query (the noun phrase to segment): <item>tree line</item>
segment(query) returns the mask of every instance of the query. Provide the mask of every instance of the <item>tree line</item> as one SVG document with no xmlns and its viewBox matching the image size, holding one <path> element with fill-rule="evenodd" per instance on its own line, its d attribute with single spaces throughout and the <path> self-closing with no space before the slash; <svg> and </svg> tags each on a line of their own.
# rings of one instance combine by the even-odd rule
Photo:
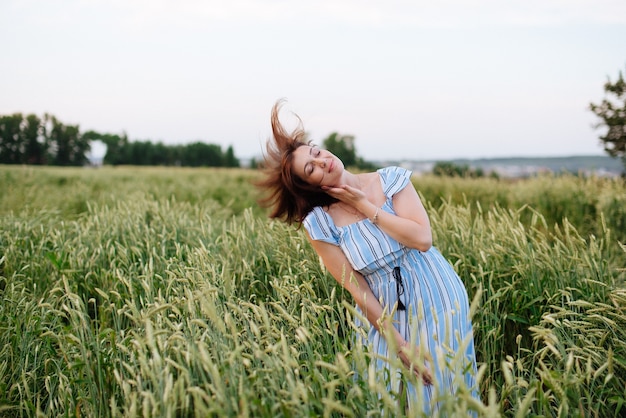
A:
<svg viewBox="0 0 626 418">
<path fill-rule="evenodd" d="M 166 145 L 160 142 L 154 143 L 150 141 L 130 141 L 125 133 L 121 135 L 102 133 L 94 131 L 81 132 L 78 125 L 66 125 L 53 116 L 45 113 L 42 118 L 34 114 L 24 115 L 19 112 L 9 115 L 0 115 L 0 164 L 26 164 L 39 165 L 82 166 L 90 163 L 88 154 L 94 141 L 101 141 L 108 147 L 102 163 L 113 165 L 145 165 L 239 167 L 240 163 L 231 145 L 224 152 L 220 145 L 198 142 L 182 145 Z"/>
<path fill-rule="evenodd" d="M 63 124 L 53 116 L 46 114 L 41 118 L 33 114 L 23 116 L 20 112 L 10 115 L 0 116 L 0 164 L 31 164 L 40 165 L 44 164 L 66 166 L 85 165 L 88 161 L 86 154 L 90 149 L 89 143 L 82 138 L 78 126 Z"/>
<path fill-rule="evenodd" d="M 150 141 L 129 141 L 127 135 L 103 134 L 93 131 L 88 131 L 83 135 L 90 141 L 100 140 L 108 147 L 102 164 L 113 165 L 174 166 L 204 167 L 240 167 L 240 161 L 235 155 L 232 145 L 223 151 L 221 146 L 216 144 L 209 144 L 199 141 L 182 145 L 166 145 L 161 142 L 154 143 Z"/>
<path fill-rule="evenodd" d="M 104 134 L 93 131 L 81 133 L 78 125 L 67 125 L 62 123 L 52 115 L 46 114 L 41 118 L 33 114 L 25 115 L 15 113 L 11 115 L 0 115 L 0 164 L 20 164 L 74 166 L 81 166 L 90 163 L 87 156 L 93 141 L 100 140 L 108 147 L 102 163 L 112 165 L 142 165 L 239 167 L 240 163 L 230 145 L 224 153 L 219 145 L 199 142 L 183 145 L 166 145 L 149 141 L 129 141 L 127 135 Z M 600 119 L 595 128 L 607 128 L 606 134 L 599 136 L 605 150 L 610 156 L 621 159 L 626 176 L 626 82 L 621 71 L 615 81 L 607 80 L 604 86 L 606 97 L 598 104 L 590 103 L 589 109 Z M 358 156 L 354 144 L 354 137 L 350 135 L 341 135 L 335 132 L 329 135 L 323 142 L 324 147 L 341 159 L 347 167 L 354 167 L 365 170 L 374 169 L 375 165 Z M 433 171 L 435 175 L 481 177 L 485 174 L 480 171 L 472 171 L 467 167 L 458 167 L 451 163 L 439 162 Z M 257 166 L 256 161 L 252 160 L 252 168 Z"/>
</svg>

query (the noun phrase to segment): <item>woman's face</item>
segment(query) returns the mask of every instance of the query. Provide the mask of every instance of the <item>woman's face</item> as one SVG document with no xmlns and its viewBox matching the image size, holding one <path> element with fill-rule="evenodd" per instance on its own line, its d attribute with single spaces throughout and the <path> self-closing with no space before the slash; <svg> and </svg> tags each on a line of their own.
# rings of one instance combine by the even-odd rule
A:
<svg viewBox="0 0 626 418">
<path fill-rule="evenodd" d="M 318 186 L 324 186 L 322 185 L 332 186 L 340 184 L 340 181 L 344 168 L 343 162 L 330 152 L 314 146 L 307 145 L 298 147 L 293 153 L 293 160 L 292 167 L 293 173 L 307 183 Z"/>
</svg>

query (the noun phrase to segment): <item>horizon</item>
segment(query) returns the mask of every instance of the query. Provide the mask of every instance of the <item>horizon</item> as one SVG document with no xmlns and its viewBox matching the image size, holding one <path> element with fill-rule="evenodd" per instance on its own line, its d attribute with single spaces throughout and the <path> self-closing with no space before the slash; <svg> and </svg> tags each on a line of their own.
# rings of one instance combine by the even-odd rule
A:
<svg viewBox="0 0 626 418">
<path fill-rule="evenodd" d="M 475 157 L 469 158 L 465 157 L 440 159 L 426 159 L 400 158 L 396 157 L 376 159 L 364 159 L 371 162 L 390 161 L 396 161 L 400 162 L 404 161 L 419 162 L 457 161 L 461 161 L 466 160 L 470 161 L 491 160 L 524 159 L 562 159 L 585 158 L 606 158 L 610 160 L 620 161 L 619 157 L 612 157 L 605 152 L 598 154 L 576 154 L 572 155 L 566 154 L 549 156 L 533 155 L 500 156 L 488 157 Z M 100 141 L 95 141 L 96 149 L 95 153 L 92 145 L 92 151 L 87 153 L 90 160 L 102 160 L 105 155 L 106 146 Z M 262 154 L 250 156 L 242 157 L 235 152 L 235 157 L 241 160 L 250 160 L 262 158 Z M 167 144 L 171 146 L 176 144 Z M 183 145 L 185 143 L 177 143 Z"/>
</svg>

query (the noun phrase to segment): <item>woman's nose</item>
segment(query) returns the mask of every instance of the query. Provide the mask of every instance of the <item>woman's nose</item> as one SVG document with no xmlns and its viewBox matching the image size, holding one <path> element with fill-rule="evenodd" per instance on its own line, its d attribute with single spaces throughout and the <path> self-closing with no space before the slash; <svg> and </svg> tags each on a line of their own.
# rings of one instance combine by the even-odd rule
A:
<svg viewBox="0 0 626 418">
<path fill-rule="evenodd" d="M 316 165 L 317 165 L 323 168 L 326 166 L 326 159 L 320 158 L 316 158 L 314 161 Z"/>
</svg>

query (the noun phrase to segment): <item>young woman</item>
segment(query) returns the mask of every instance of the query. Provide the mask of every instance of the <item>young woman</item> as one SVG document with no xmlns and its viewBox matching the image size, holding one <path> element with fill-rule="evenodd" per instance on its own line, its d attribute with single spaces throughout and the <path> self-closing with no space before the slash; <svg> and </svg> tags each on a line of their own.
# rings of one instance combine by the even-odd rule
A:
<svg viewBox="0 0 626 418">
<path fill-rule="evenodd" d="M 265 161 L 265 177 L 257 184 L 269 194 L 260 203 L 271 208 L 270 217 L 304 225 L 309 240 L 331 275 L 351 294 L 362 317 L 368 319 L 365 324 L 357 317 L 356 324 L 365 328 L 367 337 L 361 340 L 374 353 L 378 369 L 389 369 L 391 356 L 398 355 L 404 365 L 418 375 L 423 382 L 420 393 L 415 385 L 407 384 L 405 388 L 410 400 L 420 399 L 426 413 L 436 408 L 435 393 L 455 393 L 460 378 L 476 397 L 474 377 L 476 368 L 468 299 L 463 283 L 447 261 L 432 244 L 432 235 L 428 216 L 410 179 L 412 173 L 399 167 L 387 167 L 371 173 L 352 174 L 336 156 L 307 142 L 301 125 L 292 132 L 288 132 L 279 121 L 280 101 L 272 108 L 271 121 L 273 138 L 267 142 Z M 401 389 L 388 387 L 396 392 Z"/>
</svg>

